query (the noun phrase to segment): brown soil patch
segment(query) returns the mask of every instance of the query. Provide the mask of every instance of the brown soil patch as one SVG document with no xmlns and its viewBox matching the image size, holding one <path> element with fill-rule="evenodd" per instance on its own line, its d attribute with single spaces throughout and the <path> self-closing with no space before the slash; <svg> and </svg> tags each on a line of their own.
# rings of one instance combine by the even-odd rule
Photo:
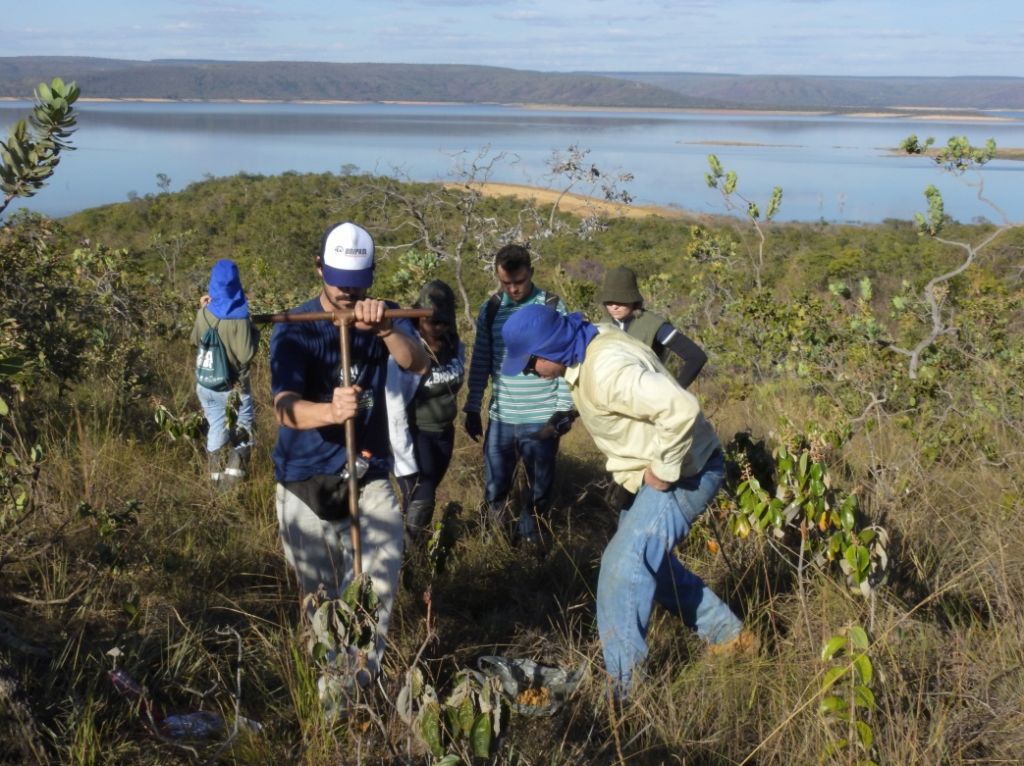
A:
<svg viewBox="0 0 1024 766">
<path fill-rule="evenodd" d="M 691 212 L 667 206 L 649 205 L 626 205 L 584 195 L 568 193 L 559 199 L 560 191 L 525 185 L 489 182 L 473 186 L 485 196 L 492 197 L 509 196 L 532 201 L 541 207 L 554 205 L 558 201 L 559 211 L 580 216 L 586 216 L 596 213 L 606 217 L 633 218 L 643 218 L 653 216 L 696 221 L 699 217 Z M 448 183 L 445 188 L 454 189 L 461 188 L 462 184 Z"/>
</svg>

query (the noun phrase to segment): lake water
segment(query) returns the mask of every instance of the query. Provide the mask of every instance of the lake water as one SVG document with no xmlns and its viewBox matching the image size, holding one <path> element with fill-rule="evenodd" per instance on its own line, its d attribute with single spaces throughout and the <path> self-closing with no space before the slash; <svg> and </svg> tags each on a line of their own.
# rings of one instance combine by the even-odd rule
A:
<svg viewBox="0 0 1024 766">
<path fill-rule="evenodd" d="M 587 160 L 605 172 L 629 171 L 635 179 L 625 186 L 638 204 L 672 205 L 699 212 L 726 213 L 719 193 L 705 186 L 706 155 L 714 153 L 739 176 L 738 192 L 765 207 L 774 184 L 785 190 L 778 220 L 876 222 L 888 218 L 908 219 L 926 207 L 922 189 L 933 183 L 943 192 L 947 213 L 964 222 L 981 215 L 999 221 L 993 210 L 976 198 L 976 190 L 943 173 L 926 158 L 894 156 L 889 151 L 911 133 L 945 142 L 951 135 L 965 135 L 976 144 L 992 136 L 1000 147 L 1024 147 L 1024 114 L 1002 113 L 998 122 L 836 116 L 558 110 L 477 105 L 140 103 L 82 102 L 79 106 L 79 128 L 72 139 L 78 150 L 65 154 L 51 183 L 31 199 L 14 203 L 7 212 L 22 206 L 58 217 L 78 210 L 158 192 L 157 174 L 167 174 L 172 192 L 204 177 L 245 172 L 268 175 L 286 172 L 341 172 L 343 167 L 425 181 L 454 179 L 457 162 L 469 163 L 483 148 L 506 156 L 492 168 L 491 180 L 552 187 L 547 164 L 554 150 L 565 152 L 572 143 L 591 150 Z M 1024 162 L 996 160 L 983 171 L 986 195 L 1001 205 L 1011 221 L 1024 221 Z M 29 102 L 0 102 L 0 128 L 4 132 L 30 109 Z"/>
</svg>

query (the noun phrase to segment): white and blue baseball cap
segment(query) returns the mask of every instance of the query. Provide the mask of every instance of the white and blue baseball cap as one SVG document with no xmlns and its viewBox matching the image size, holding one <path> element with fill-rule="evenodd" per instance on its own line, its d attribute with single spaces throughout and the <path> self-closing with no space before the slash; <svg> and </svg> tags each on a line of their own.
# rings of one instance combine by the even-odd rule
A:
<svg viewBox="0 0 1024 766">
<path fill-rule="evenodd" d="M 370 234 L 363 228 L 350 222 L 344 222 L 333 226 L 326 231 L 322 239 L 321 258 L 321 268 L 324 282 L 335 287 L 349 287 L 368 288 L 372 285 L 374 268 L 374 243 Z"/>
</svg>

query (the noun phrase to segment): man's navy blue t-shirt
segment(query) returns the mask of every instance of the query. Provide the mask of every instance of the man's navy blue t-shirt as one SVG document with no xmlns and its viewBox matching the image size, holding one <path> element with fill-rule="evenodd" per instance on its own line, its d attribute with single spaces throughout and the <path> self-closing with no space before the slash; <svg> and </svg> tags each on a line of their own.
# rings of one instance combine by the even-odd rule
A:
<svg viewBox="0 0 1024 766">
<path fill-rule="evenodd" d="M 323 403 L 332 401 L 334 387 L 341 386 L 340 351 L 340 331 L 332 322 L 323 321 L 280 323 L 275 326 L 270 340 L 271 384 L 273 397 L 284 391 L 298 392 L 304 400 Z M 390 446 L 385 397 L 385 383 L 389 353 L 383 341 L 374 334 L 352 328 L 350 332 L 351 383 L 361 388 L 355 425 L 356 445 L 360 451 L 368 450 L 372 456 L 368 478 L 385 478 L 390 470 Z M 273 455 L 276 480 L 280 483 L 305 480 L 316 474 L 338 474 L 347 462 L 344 425 L 334 425 L 301 431 L 280 425 Z M 292 310 L 292 314 L 323 312 L 319 296 Z M 395 329 L 415 338 L 412 322 L 406 319 L 395 319 Z M 397 308 L 396 304 L 387 301 L 388 308 Z"/>
</svg>

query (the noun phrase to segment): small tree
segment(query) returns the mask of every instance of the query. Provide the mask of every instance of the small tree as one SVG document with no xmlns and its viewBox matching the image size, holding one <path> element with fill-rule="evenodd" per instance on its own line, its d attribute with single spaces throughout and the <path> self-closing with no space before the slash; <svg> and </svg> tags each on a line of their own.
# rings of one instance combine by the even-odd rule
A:
<svg viewBox="0 0 1024 766">
<path fill-rule="evenodd" d="M 734 197 L 746 204 L 745 214 L 758 235 L 757 255 L 751 258 L 757 290 L 762 289 L 762 274 L 764 266 L 764 250 L 766 239 L 762 226 L 760 208 L 756 202 L 749 200 L 736 191 L 738 177 L 734 170 L 725 171 L 716 155 L 712 154 L 707 156 L 710 171 L 704 175 L 708 186 L 719 190 L 729 211 L 737 211 L 742 208 L 733 201 Z M 783 194 L 781 187 L 775 186 L 767 206 L 764 222 L 770 222 L 780 207 Z"/>
<path fill-rule="evenodd" d="M 971 181 L 964 177 L 969 171 L 975 172 L 996 156 L 996 142 L 990 138 L 981 146 L 973 146 L 964 135 L 951 137 L 944 148 L 933 150 L 934 138 L 929 137 L 922 144 L 914 134 L 901 142 L 900 149 L 908 154 L 918 155 L 927 154 L 946 172 L 963 179 L 967 185 L 977 189 L 977 198 L 989 206 L 999 215 L 1001 222 L 976 244 L 946 239 L 941 236 L 946 220 L 942 195 L 935 186 L 930 185 L 923 191 L 929 205 L 927 214 L 919 213 L 915 216 L 921 235 L 930 237 L 943 244 L 962 249 L 965 258 L 954 268 L 929 280 L 923 289 L 922 296 L 928 307 L 931 324 L 929 332 L 912 349 L 889 345 L 892 351 L 909 357 L 908 371 L 910 379 L 916 379 L 921 365 L 921 355 L 943 335 L 956 335 L 957 329 L 952 320 L 952 312 L 942 305 L 948 293 L 948 282 L 968 269 L 975 261 L 981 251 L 1006 232 L 1022 224 L 1011 222 L 1004 211 L 985 195 L 983 178 L 978 173 Z"/>
<path fill-rule="evenodd" d="M 620 188 L 620 184 L 632 182 L 633 174 L 626 172 L 605 172 L 587 160 L 591 150 L 574 144 L 569 146 L 564 154 L 560 151 L 554 151 L 548 161 L 549 175 L 559 185 L 559 193 L 550 210 L 548 222 L 548 229 L 553 232 L 556 227 L 555 216 L 564 197 L 579 188 L 586 197 L 594 197 L 598 191 L 606 202 L 628 205 L 632 203 L 632 197 L 627 190 Z M 593 212 L 585 216 L 580 229 L 581 234 L 587 234 L 600 224 L 598 213 Z"/>
<path fill-rule="evenodd" d="M 491 269 L 493 253 L 502 245 L 514 241 L 526 241 L 543 236 L 544 223 L 533 201 L 523 203 L 512 215 L 498 216 L 487 211 L 482 190 L 499 164 L 518 159 L 501 152 L 492 155 L 487 145 L 475 154 L 461 153 L 455 156 L 453 175 L 460 180 L 443 186 L 401 183 L 389 178 L 382 178 L 374 184 L 381 197 L 379 216 L 381 229 L 389 229 L 404 241 L 396 249 L 423 251 L 451 264 L 467 322 L 472 320 L 471 308 L 465 279 L 465 269 L 472 261 Z"/>
<path fill-rule="evenodd" d="M 6 141 L 0 142 L 0 189 L 5 193 L 0 208 L 0 214 L 15 197 L 32 197 L 52 175 L 59 162 L 62 150 L 74 150 L 68 140 L 75 129 L 77 117 L 72 106 L 79 96 L 79 90 L 74 82 L 66 84 L 59 78 L 54 78 L 49 86 L 41 82 L 34 92 L 35 104 L 27 120 L 19 120 L 10 130 Z"/>
</svg>

